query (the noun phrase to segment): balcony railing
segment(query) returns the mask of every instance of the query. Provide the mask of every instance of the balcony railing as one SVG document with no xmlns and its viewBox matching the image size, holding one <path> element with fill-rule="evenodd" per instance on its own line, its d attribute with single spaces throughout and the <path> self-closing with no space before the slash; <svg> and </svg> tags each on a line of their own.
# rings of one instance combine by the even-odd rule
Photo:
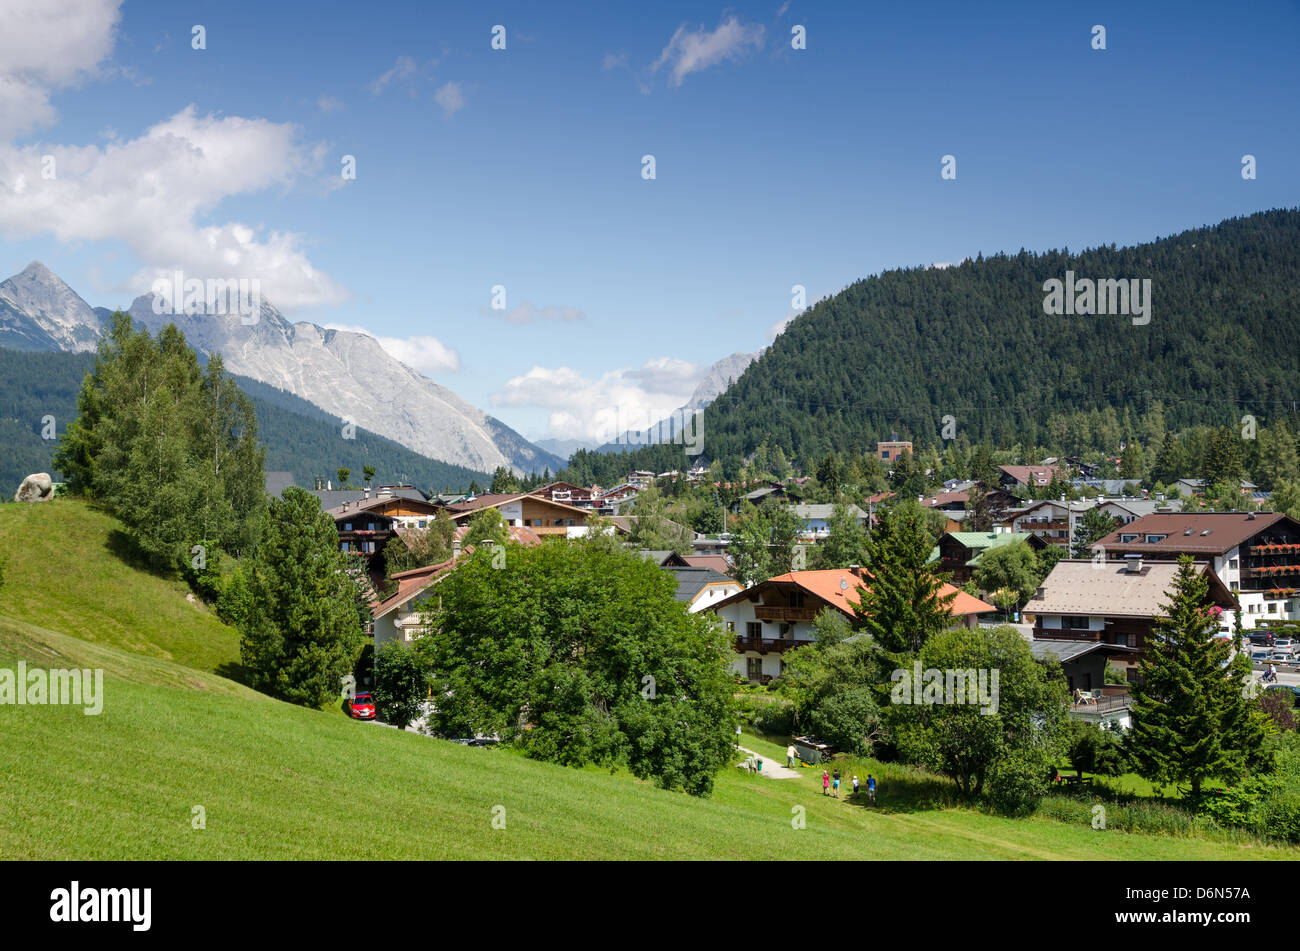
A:
<svg viewBox="0 0 1300 951">
<path fill-rule="evenodd" d="M 1110 713 L 1129 708 L 1133 700 L 1128 693 L 1109 696 L 1103 696 L 1094 702 L 1072 703 L 1070 712 L 1076 714 L 1099 713 Z"/>
<path fill-rule="evenodd" d="M 735 641 L 735 652 L 755 651 L 760 653 L 781 652 L 793 648 L 801 643 L 812 643 L 808 641 L 799 642 L 793 639 L 737 637 Z"/>
<path fill-rule="evenodd" d="M 774 605 L 756 605 L 754 609 L 756 620 L 771 622 L 787 622 L 810 621 L 814 620 L 817 610 L 813 607 L 794 607 Z"/>
</svg>

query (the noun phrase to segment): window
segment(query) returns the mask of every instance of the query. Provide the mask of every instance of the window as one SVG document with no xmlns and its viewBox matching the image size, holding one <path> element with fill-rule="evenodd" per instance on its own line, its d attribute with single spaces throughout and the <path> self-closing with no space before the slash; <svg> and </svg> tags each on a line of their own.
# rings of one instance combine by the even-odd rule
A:
<svg viewBox="0 0 1300 951">
<path fill-rule="evenodd" d="M 1236 581 L 1230 581 L 1230 588 L 1232 592 L 1237 592 L 1239 589 L 1239 583 Z"/>
<path fill-rule="evenodd" d="M 1122 534 L 1120 538 L 1121 543 L 1129 543 L 1135 540 L 1138 536 L 1135 534 Z"/>
<path fill-rule="evenodd" d="M 882 450 L 882 459 L 890 459 L 890 450 Z"/>
<path fill-rule="evenodd" d="M 344 525 L 344 531 L 352 531 L 352 523 L 348 522 Z"/>
<path fill-rule="evenodd" d="M 1164 540 L 1167 536 L 1163 534 L 1147 534 L 1145 538 L 1146 543 L 1150 544 L 1154 544 Z"/>
<path fill-rule="evenodd" d="M 789 596 L 789 607 L 794 608 L 802 608 L 804 605 L 804 592 L 792 592 Z"/>
<path fill-rule="evenodd" d="M 1238 558 L 1231 558 L 1228 563 L 1228 570 L 1238 570 Z"/>
<path fill-rule="evenodd" d="M 1064 628 L 1072 630 L 1088 630 L 1090 627 L 1089 618 L 1085 616 L 1068 616 L 1064 618 Z"/>
<path fill-rule="evenodd" d="M 1116 634 L 1114 637 L 1114 643 L 1118 646 L 1130 646 L 1130 635 L 1126 634 Z"/>
<path fill-rule="evenodd" d="M 735 621 L 726 621 L 726 631 L 730 634 L 734 635 L 735 631 Z"/>
<path fill-rule="evenodd" d="M 754 640 L 760 639 L 762 635 L 762 626 L 761 622 L 754 621 L 746 623 L 746 632 L 749 639 Z"/>
<path fill-rule="evenodd" d="M 564 519 L 554 519 L 553 523 L 553 527 L 564 527 Z"/>
<path fill-rule="evenodd" d="M 762 672 L 762 658 L 751 657 L 746 659 L 747 675 L 748 679 L 752 681 L 761 680 Z"/>
</svg>

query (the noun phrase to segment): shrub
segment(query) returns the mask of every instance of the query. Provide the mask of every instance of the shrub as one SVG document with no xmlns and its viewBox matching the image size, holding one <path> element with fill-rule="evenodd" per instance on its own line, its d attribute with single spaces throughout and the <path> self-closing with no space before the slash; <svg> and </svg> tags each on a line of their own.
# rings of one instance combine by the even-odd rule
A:
<svg viewBox="0 0 1300 951">
<path fill-rule="evenodd" d="M 1048 758 L 1039 750 L 1027 748 L 1011 749 L 994 763 L 988 775 L 987 786 L 988 800 L 997 811 L 1010 816 L 1026 815 L 1034 812 L 1048 787 L 1047 779 L 1050 769 Z"/>
</svg>

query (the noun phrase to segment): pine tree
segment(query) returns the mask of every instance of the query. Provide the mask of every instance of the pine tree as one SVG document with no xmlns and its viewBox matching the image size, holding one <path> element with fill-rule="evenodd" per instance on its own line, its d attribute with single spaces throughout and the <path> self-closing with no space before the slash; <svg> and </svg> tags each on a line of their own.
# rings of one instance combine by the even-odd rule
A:
<svg viewBox="0 0 1300 951">
<path fill-rule="evenodd" d="M 1166 615 L 1158 619 L 1139 668 L 1140 678 L 1134 686 L 1130 748 L 1141 775 L 1158 784 L 1189 783 L 1193 797 L 1198 797 L 1207 778 L 1218 778 L 1232 781 L 1261 760 L 1262 727 L 1244 707 L 1249 701 L 1227 667 L 1231 648 L 1229 642 L 1216 638 L 1217 618 L 1208 608 L 1208 581 L 1195 567 L 1190 556 L 1181 557 L 1169 605 L 1161 605 Z"/>
<path fill-rule="evenodd" d="M 1072 542 L 1071 557 L 1076 558 L 1088 558 L 1092 556 L 1089 546 L 1118 528 L 1118 520 L 1097 506 L 1086 511 L 1077 522 Z"/>
<path fill-rule="evenodd" d="M 956 594 L 941 595 L 942 580 L 936 575 L 928 561 L 934 540 L 926 524 L 925 512 L 915 501 L 906 500 L 877 511 L 879 522 L 870 535 L 868 550 L 871 579 L 865 589 L 860 589 L 860 602 L 855 608 L 864 628 L 881 648 L 891 653 L 915 652 L 932 636 L 952 625 L 948 608 Z"/>
<path fill-rule="evenodd" d="M 342 677 L 351 672 L 363 645 L 356 604 L 358 592 L 347 572 L 346 555 L 339 551 L 337 531 L 333 519 L 322 511 L 317 497 L 292 485 L 270 503 L 265 534 L 255 554 L 250 579 L 252 609 L 242 631 L 241 656 L 253 687 L 281 699 L 309 706 L 318 706 L 339 695 Z"/>
</svg>

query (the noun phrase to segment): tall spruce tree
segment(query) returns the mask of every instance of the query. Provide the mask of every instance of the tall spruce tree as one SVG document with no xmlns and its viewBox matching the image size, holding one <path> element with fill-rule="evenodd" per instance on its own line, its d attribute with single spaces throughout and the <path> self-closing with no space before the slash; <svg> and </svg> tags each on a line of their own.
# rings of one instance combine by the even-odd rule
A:
<svg viewBox="0 0 1300 951">
<path fill-rule="evenodd" d="M 870 580 L 867 587 L 859 589 L 860 602 L 855 608 L 864 628 L 882 649 L 895 654 L 917 651 L 928 639 L 951 625 L 950 605 L 957 594 L 941 595 L 942 580 L 927 562 L 935 540 L 927 526 L 925 511 L 914 501 L 906 500 L 878 510 L 879 523 L 870 536 L 868 546 Z"/>
<path fill-rule="evenodd" d="M 1229 665 L 1231 642 L 1215 637 L 1219 621 L 1209 607 L 1208 580 L 1194 566 L 1191 556 L 1182 556 L 1169 604 L 1162 607 L 1166 615 L 1157 621 L 1135 684 L 1129 745 L 1140 775 L 1158 784 L 1188 783 L 1193 797 L 1199 796 L 1207 779 L 1235 780 L 1247 771 L 1264 765 L 1264 721 Z"/>
<path fill-rule="evenodd" d="M 347 572 L 346 555 L 339 551 L 337 531 L 332 517 L 321 511 L 319 499 L 305 490 L 292 485 L 270 503 L 265 534 L 254 555 L 250 580 L 251 610 L 242 630 L 241 655 L 252 686 L 281 699 L 309 706 L 318 706 L 339 695 L 342 677 L 351 672 L 362 648 L 362 634 L 356 608 L 357 590 Z"/>
</svg>

